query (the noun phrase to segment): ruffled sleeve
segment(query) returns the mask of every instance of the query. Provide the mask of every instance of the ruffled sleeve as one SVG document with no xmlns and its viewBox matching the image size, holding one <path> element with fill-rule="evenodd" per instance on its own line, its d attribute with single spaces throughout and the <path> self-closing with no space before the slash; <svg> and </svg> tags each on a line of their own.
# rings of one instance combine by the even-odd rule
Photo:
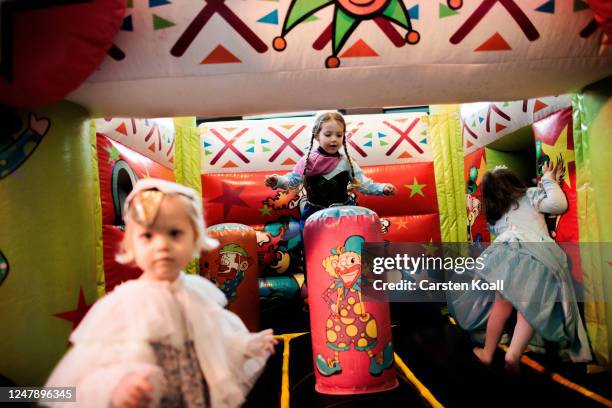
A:
<svg viewBox="0 0 612 408">
<path fill-rule="evenodd" d="M 302 156 L 294 168 L 292 172 L 288 173 L 283 176 L 278 176 L 278 180 L 275 188 L 279 188 L 283 189 L 294 188 L 298 187 L 303 181 L 303 177 L 302 177 L 305 160 L 305 156 Z M 302 171 L 297 171 L 301 167 Z"/>
<path fill-rule="evenodd" d="M 529 188 L 526 194 L 532 206 L 540 212 L 554 214 L 561 214 L 567 210 L 568 205 L 567 200 L 560 186 L 555 181 L 545 178 L 541 178 L 542 187 L 537 187 Z"/>
</svg>

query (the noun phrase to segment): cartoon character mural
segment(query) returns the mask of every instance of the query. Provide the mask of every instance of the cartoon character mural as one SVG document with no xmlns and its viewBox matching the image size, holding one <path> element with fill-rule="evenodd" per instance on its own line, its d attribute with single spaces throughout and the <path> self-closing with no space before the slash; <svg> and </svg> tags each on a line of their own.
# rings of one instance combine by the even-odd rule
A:
<svg viewBox="0 0 612 408">
<path fill-rule="evenodd" d="M 380 375 L 384 369 L 391 367 L 393 360 L 393 349 L 391 340 L 377 357 L 372 351 L 378 342 L 378 329 L 375 317 L 368 312 L 362 299 L 361 288 L 361 246 L 365 241 L 362 236 L 354 235 L 348 237 L 342 246 L 330 250 L 332 254 L 322 261 L 323 269 L 332 277 L 332 282 L 322 295 L 329 308 L 329 315 L 326 321 L 326 345 L 333 353 L 333 357 L 326 357 L 319 353 L 316 357 L 316 368 L 324 377 L 342 372 L 340 353 L 349 350 L 352 346 L 355 350 L 365 352 L 370 359 L 369 371 L 371 375 Z"/>
<path fill-rule="evenodd" d="M 257 233 L 257 244 L 262 250 L 258 252 L 258 261 L 264 275 L 280 275 L 290 271 L 294 273 L 303 271 L 303 245 L 299 220 L 291 215 L 285 214 L 272 221 L 266 223 Z M 262 201 L 265 206 L 273 210 L 296 210 L 302 198 L 301 193 L 281 190 Z"/>
<path fill-rule="evenodd" d="M 280 36 L 274 38 L 272 45 L 276 51 L 283 51 L 287 46 L 286 36 L 297 26 L 320 10 L 333 4 L 334 10 L 333 21 L 313 43 L 313 48 L 321 51 L 331 40 L 332 44 L 332 55 L 328 57 L 325 62 L 326 68 L 336 68 L 340 66 L 340 60 L 338 56 L 341 50 L 360 23 L 366 20 L 373 20 L 377 25 L 396 47 L 402 47 L 407 43 L 413 45 L 420 41 L 420 33 L 412 28 L 411 19 L 404 3 L 400 0 L 325 0 L 321 1 L 301 0 L 292 0 L 282 26 L 282 32 Z M 408 30 L 404 37 L 398 32 L 392 23 Z M 457 6 L 461 6 L 456 0 L 448 2 Z"/>
<path fill-rule="evenodd" d="M 18 133 L 22 127 L 22 121 L 12 109 L 2 109 L 0 112 L 0 117 L 2 125 L 0 128 L 0 179 L 7 177 L 18 169 L 29 158 L 48 132 L 51 125 L 49 118 L 38 118 L 34 112 L 29 112 L 25 129 Z"/>
<path fill-rule="evenodd" d="M 231 243 L 222 247 L 219 251 L 219 257 L 217 261 L 218 267 L 217 275 L 211 279 L 224 293 L 230 303 L 235 299 L 238 287 L 244 279 L 244 275 L 249 265 L 250 259 L 247 252 L 239 244 Z"/>
</svg>

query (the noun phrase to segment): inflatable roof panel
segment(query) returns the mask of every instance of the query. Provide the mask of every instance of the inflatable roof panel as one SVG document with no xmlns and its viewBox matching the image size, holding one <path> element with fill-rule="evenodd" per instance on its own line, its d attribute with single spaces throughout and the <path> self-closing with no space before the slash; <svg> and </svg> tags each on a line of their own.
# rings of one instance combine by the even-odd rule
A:
<svg viewBox="0 0 612 408">
<path fill-rule="evenodd" d="M 102 65 L 69 99 L 85 106 L 96 116 L 160 116 L 197 115 L 218 116 L 332 108 L 381 107 L 405 105 L 523 99 L 571 92 L 612 74 L 612 49 L 587 4 L 580 1 L 510 0 L 430 1 L 404 0 L 374 0 L 367 3 L 348 0 L 282 0 L 278 1 L 206 0 L 160 1 L 129 2 L 122 28 Z"/>
</svg>

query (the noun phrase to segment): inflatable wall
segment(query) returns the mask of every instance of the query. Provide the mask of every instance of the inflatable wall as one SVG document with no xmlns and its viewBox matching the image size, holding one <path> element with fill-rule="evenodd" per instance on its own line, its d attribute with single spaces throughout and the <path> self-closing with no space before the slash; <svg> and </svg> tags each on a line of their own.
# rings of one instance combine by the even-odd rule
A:
<svg viewBox="0 0 612 408">
<path fill-rule="evenodd" d="M 175 181 L 173 171 L 175 139 L 175 131 L 172 121 L 166 122 L 157 120 L 116 118 L 114 119 L 99 119 L 95 120 L 96 132 L 96 141 L 102 220 L 102 233 L 104 262 L 103 273 L 99 271 L 98 282 L 100 294 L 110 291 L 118 284 L 126 280 L 138 277 L 141 272 L 137 267 L 119 264 L 114 259 L 123 236 L 123 204 L 134 184 L 141 178 L 152 177 Z"/>
<path fill-rule="evenodd" d="M 212 225 L 227 222 L 235 222 L 253 226 L 258 232 L 258 259 L 263 274 L 272 276 L 303 271 L 303 248 L 299 224 L 299 203 L 303 196 L 299 192 L 269 189 L 263 185 L 264 175 L 274 173 L 283 174 L 291 171 L 299 159 L 308 152 L 314 118 L 287 118 L 279 119 L 207 123 L 200 126 L 202 138 L 202 184 L 206 223 Z M 431 137 L 428 132 L 427 115 L 420 113 L 346 116 L 349 154 L 362 168 L 366 176 L 377 182 L 392 182 L 399 193 L 392 197 L 366 196 L 358 193 L 358 203 L 375 211 L 382 219 L 384 239 L 394 241 L 424 242 L 441 240 Z"/>
</svg>

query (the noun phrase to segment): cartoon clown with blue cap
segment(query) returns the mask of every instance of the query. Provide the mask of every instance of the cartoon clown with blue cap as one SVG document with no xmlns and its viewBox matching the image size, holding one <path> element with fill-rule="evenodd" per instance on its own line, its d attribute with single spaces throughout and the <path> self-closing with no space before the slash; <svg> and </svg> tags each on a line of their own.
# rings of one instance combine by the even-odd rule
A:
<svg viewBox="0 0 612 408">
<path fill-rule="evenodd" d="M 328 303 L 330 311 L 326 324 L 326 344 L 334 353 L 334 357 L 326 358 L 320 354 L 316 356 L 316 367 L 321 374 L 327 376 L 340 373 L 342 369 L 339 357 L 340 352 L 350 350 L 351 344 L 355 350 L 366 352 L 370 359 L 370 375 L 380 375 L 383 369 L 391 367 L 393 360 L 393 349 L 390 341 L 378 357 L 372 351 L 378 341 L 378 330 L 375 318 L 368 312 L 362 299 L 361 288 L 361 254 L 362 246 L 365 241 L 362 236 L 354 235 L 348 237 L 343 245 L 331 250 L 332 255 L 324 259 L 322 264 L 326 272 L 332 277 L 333 281 L 323 295 L 324 300 Z"/>
</svg>

